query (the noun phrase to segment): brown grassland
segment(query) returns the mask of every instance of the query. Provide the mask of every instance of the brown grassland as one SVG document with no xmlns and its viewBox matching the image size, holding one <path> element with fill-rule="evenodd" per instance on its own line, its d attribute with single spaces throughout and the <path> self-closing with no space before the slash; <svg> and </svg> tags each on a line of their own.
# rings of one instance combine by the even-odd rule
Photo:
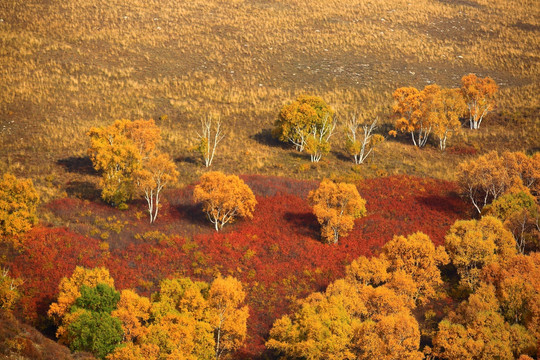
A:
<svg viewBox="0 0 540 360">
<path fill-rule="evenodd" d="M 366 177 L 401 173 L 452 179 L 454 166 L 470 154 L 495 149 L 532 151 L 539 148 L 540 70 L 540 9 L 536 0 L 192 0 L 188 1 L 170 0 L 3 0 L 0 5 L 0 170 L 34 178 L 45 198 L 53 197 L 74 181 L 91 188 L 96 181 L 85 153 L 89 142 L 85 133 L 91 126 L 108 124 L 117 119 L 155 118 L 163 132 L 163 148 L 175 158 L 181 172 L 181 183 L 191 183 L 205 170 L 200 159 L 192 151 L 201 116 L 219 113 L 228 132 L 212 167 L 232 173 L 254 173 L 306 178 L 356 176 Z M 353 112 L 380 117 L 382 125 L 377 131 L 386 135 L 391 128 L 391 92 L 402 85 L 422 88 L 430 82 L 449 87 L 458 87 L 462 76 L 471 72 L 494 78 L 499 85 L 498 107 L 476 132 L 465 130 L 450 141 L 450 148 L 443 154 L 433 145 L 419 151 L 411 145 L 408 137 L 390 139 L 379 148 L 373 163 L 354 169 L 344 150 L 346 117 Z M 309 158 L 275 142 L 269 132 L 281 106 L 301 93 L 320 95 L 337 110 L 341 124 L 333 140 L 333 151 L 316 166 L 309 164 Z"/>
</svg>

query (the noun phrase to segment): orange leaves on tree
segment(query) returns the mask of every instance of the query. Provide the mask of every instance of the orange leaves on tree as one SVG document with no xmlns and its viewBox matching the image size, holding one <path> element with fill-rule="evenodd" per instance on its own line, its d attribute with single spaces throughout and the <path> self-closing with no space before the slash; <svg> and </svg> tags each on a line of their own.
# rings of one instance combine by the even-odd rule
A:
<svg viewBox="0 0 540 360">
<path fill-rule="evenodd" d="M 462 82 L 461 91 L 464 97 L 469 110 L 469 120 L 471 129 L 478 129 L 486 114 L 495 107 L 494 97 L 498 90 L 498 87 L 495 81 L 489 77 L 481 78 L 472 73 L 462 77 Z"/>
<path fill-rule="evenodd" d="M 229 175 L 219 172 L 210 172 L 201 176 L 200 183 L 194 189 L 194 200 L 202 203 L 204 212 L 206 213 L 209 219 L 215 226 L 216 231 L 221 230 L 225 224 L 236 221 L 236 217 L 242 217 L 251 218 L 257 202 L 250 188 L 236 175 Z"/>
<path fill-rule="evenodd" d="M 335 183 L 329 180 L 323 180 L 317 190 L 310 192 L 308 198 L 314 213 L 322 227 L 321 232 L 322 238 L 329 243 L 337 243 L 340 236 L 345 236 L 354 226 L 354 220 L 366 215 L 365 200 L 360 196 L 356 187 L 354 184 L 340 183 Z"/>
</svg>

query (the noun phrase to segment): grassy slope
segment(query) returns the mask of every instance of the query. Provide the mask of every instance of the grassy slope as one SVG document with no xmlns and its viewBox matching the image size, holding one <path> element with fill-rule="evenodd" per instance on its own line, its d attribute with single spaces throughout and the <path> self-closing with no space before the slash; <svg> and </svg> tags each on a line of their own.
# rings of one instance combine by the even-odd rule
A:
<svg viewBox="0 0 540 360">
<path fill-rule="evenodd" d="M 492 77 L 501 85 L 499 116 L 485 121 L 480 132 L 466 132 L 449 145 L 467 144 L 481 150 L 509 148 L 530 151 L 538 147 L 539 67 L 539 10 L 535 1 L 471 0 L 455 1 L 353 0 L 269 1 L 248 0 L 232 1 L 198 0 L 183 2 L 170 0 L 152 1 L 130 0 L 124 1 L 67 0 L 63 2 L 7 0 L 0 5 L 0 168 L 35 178 L 45 193 L 54 193 L 58 187 L 65 190 L 69 181 L 96 182 L 89 176 L 69 173 L 84 159 L 87 140 L 85 133 L 91 126 L 107 124 L 118 118 L 156 118 L 164 132 L 164 148 L 178 160 L 183 182 L 188 183 L 202 173 L 200 163 L 188 149 L 193 145 L 199 118 L 208 113 L 220 113 L 227 125 L 228 135 L 216 160 L 216 167 L 230 172 L 272 174 L 306 178 L 320 177 L 349 171 L 351 162 L 343 156 L 344 128 L 334 138 L 334 151 L 322 166 L 307 170 L 306 158 L 276 144 L 267 136 L 280 106 L 301 92 L 320 94 L 338 110 L 342 123 L 350 111 L 378 111 L 384 122 L 389 122 L 390 93 L 397 87 L 413 85 L 421 88 L 432 81 L 444 86 L 458 86 L 460 77 L 470 72 Z M 452 179 L 452 170 L 463 157 L 458 154 L 441 154 L 433 147 L 417 152 L 405 137 L 402 141 L 392 140 L 382 146 L 376 159 L 377 167 L 364 167 L 361 172 L 368 177 L 381 173 L 406 173 Z M 378 131 L 386 133 L 392 125 L 386 123 Z"/>
</svg>

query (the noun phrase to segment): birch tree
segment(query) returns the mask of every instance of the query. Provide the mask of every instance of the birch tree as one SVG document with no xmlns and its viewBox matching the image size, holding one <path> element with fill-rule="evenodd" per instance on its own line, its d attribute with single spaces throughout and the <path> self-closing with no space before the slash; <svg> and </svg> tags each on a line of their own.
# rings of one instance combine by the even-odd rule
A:
<svg viewBox="0 0 540 360">
<path fill-rule="evenodd" d="M 237 217 L 244 217 L 251 218 L 257 202 L 250 188 L 236 175 L 229 175 L 219 172 L 210 172 L 201 176 L 200 183 L 194 187 L 194 200 L 202 203 L 203 210 L 217 231 L 221 230 L 225 224 L 230 223 L 235 221 Z"/>
<path fill-rule="evenodd" d="M 177 180 L 179 174 L 174 163 L 168 155 L 162 153 L 158 154 L 154 154 L 145 161 L 143 163 L 142 168 L 135 172 L 134 176 L 136 184 L 140 190 L 148 205 L 148 211 L 150 219 L 150 223 L 154 223 L 157 218 L 160 204 L 160 196 L 163 189 Z"/>
<path fill-rule="evenodd" d="M 209 116 L 201 120 L 201 132 L 197 134 L 199 139 L 197 150 L 202 156 L 204 160 L 206 168 L 207 167 L 211 166 L 213 160 L 215 155 L 218 144 L 222 141 L 225 136 L 222 126 L 222 120 L 218 117 L 215 119 Z"/>
<path fill-rule="evenodd" d="M 348 131 L 347 135 L 346 148 L 348 152 L 353 158 L 354 164 L 363 164 L 368 157 L 372 154 L 377 144 L 384 141 L 384 136 L 377 134 L 373 134 L 377 127 L 378 118 L 376 118 L 370 123 L 362 124 L 356 115 L 353 115 L 347 122 L 346 126 Z"/>
<path fill-rule="evenodd" d="M 469 124 L 471 129 L 479 129 L 483 119 L 495 106 L 495 102 L 494 97 L 498 90 L 498 87 L 495 81 L 489 77 L 481 78 L 478 77 L 474 74 L 468 74 L 462 78 L 462 84 L 461 91 L 466 101 L 469 112 Z"/>
</svg>

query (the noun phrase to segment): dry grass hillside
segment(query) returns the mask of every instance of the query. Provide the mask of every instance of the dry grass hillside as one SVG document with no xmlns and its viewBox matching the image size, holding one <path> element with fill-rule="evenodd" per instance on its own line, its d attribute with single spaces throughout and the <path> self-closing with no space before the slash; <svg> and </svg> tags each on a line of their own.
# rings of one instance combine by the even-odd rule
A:
<svg viewBox="0 0 540 360">
<path fill-rule="evenodd" d="M 85 133 L 91 126 L 107 124 L 116 119 L 156 118 L 164 133 L 164 147 L 177 161 L 184 182 L 191 182 L 204 170 L 200 160 L 191 151 L 201 117 L 209 113 L 220 114 L 228 133 L 215 162 L 215 168 L 236 173 L 261 173 L 306 178 L 329 176 L 370 176 L 400 173 L 452 178 L 454 166 L 468 154 L 494 148 L 530 151 L 539 148 L 540 9 L 536 0 L 285 0 L 63 0 L 5 0 L 0 3 L 0 170 L 33 177 L 45 193 L 68 188 L 68 182 L 95 183 L 86 155 L 88 140 Z M 390 128 L 391 91 L 403 85 L 421 88 L 430 83 L 457 87 L 462 76 L 471 72 L 494 78 L 501 88 L 497 111 L 475 132 L 466 131 L 451 142 L 449 151 L 441 153 L 433 146 L 416 151 L 407 139 L 390 139 L 378 151 L 373 163 L 351 172 L 352 162 L 343 154 L 344 128 L 333 139 L 333 151 L 320 165 L 310 166 L 308 158 L 276 143 L 268 134 L 280 107 L 300 93 L 318 94 L 336 108 L 342 122 L 350 112 L 378 112 L 384 124 L 378 130 L 385 134 Z"/>
</svg>

